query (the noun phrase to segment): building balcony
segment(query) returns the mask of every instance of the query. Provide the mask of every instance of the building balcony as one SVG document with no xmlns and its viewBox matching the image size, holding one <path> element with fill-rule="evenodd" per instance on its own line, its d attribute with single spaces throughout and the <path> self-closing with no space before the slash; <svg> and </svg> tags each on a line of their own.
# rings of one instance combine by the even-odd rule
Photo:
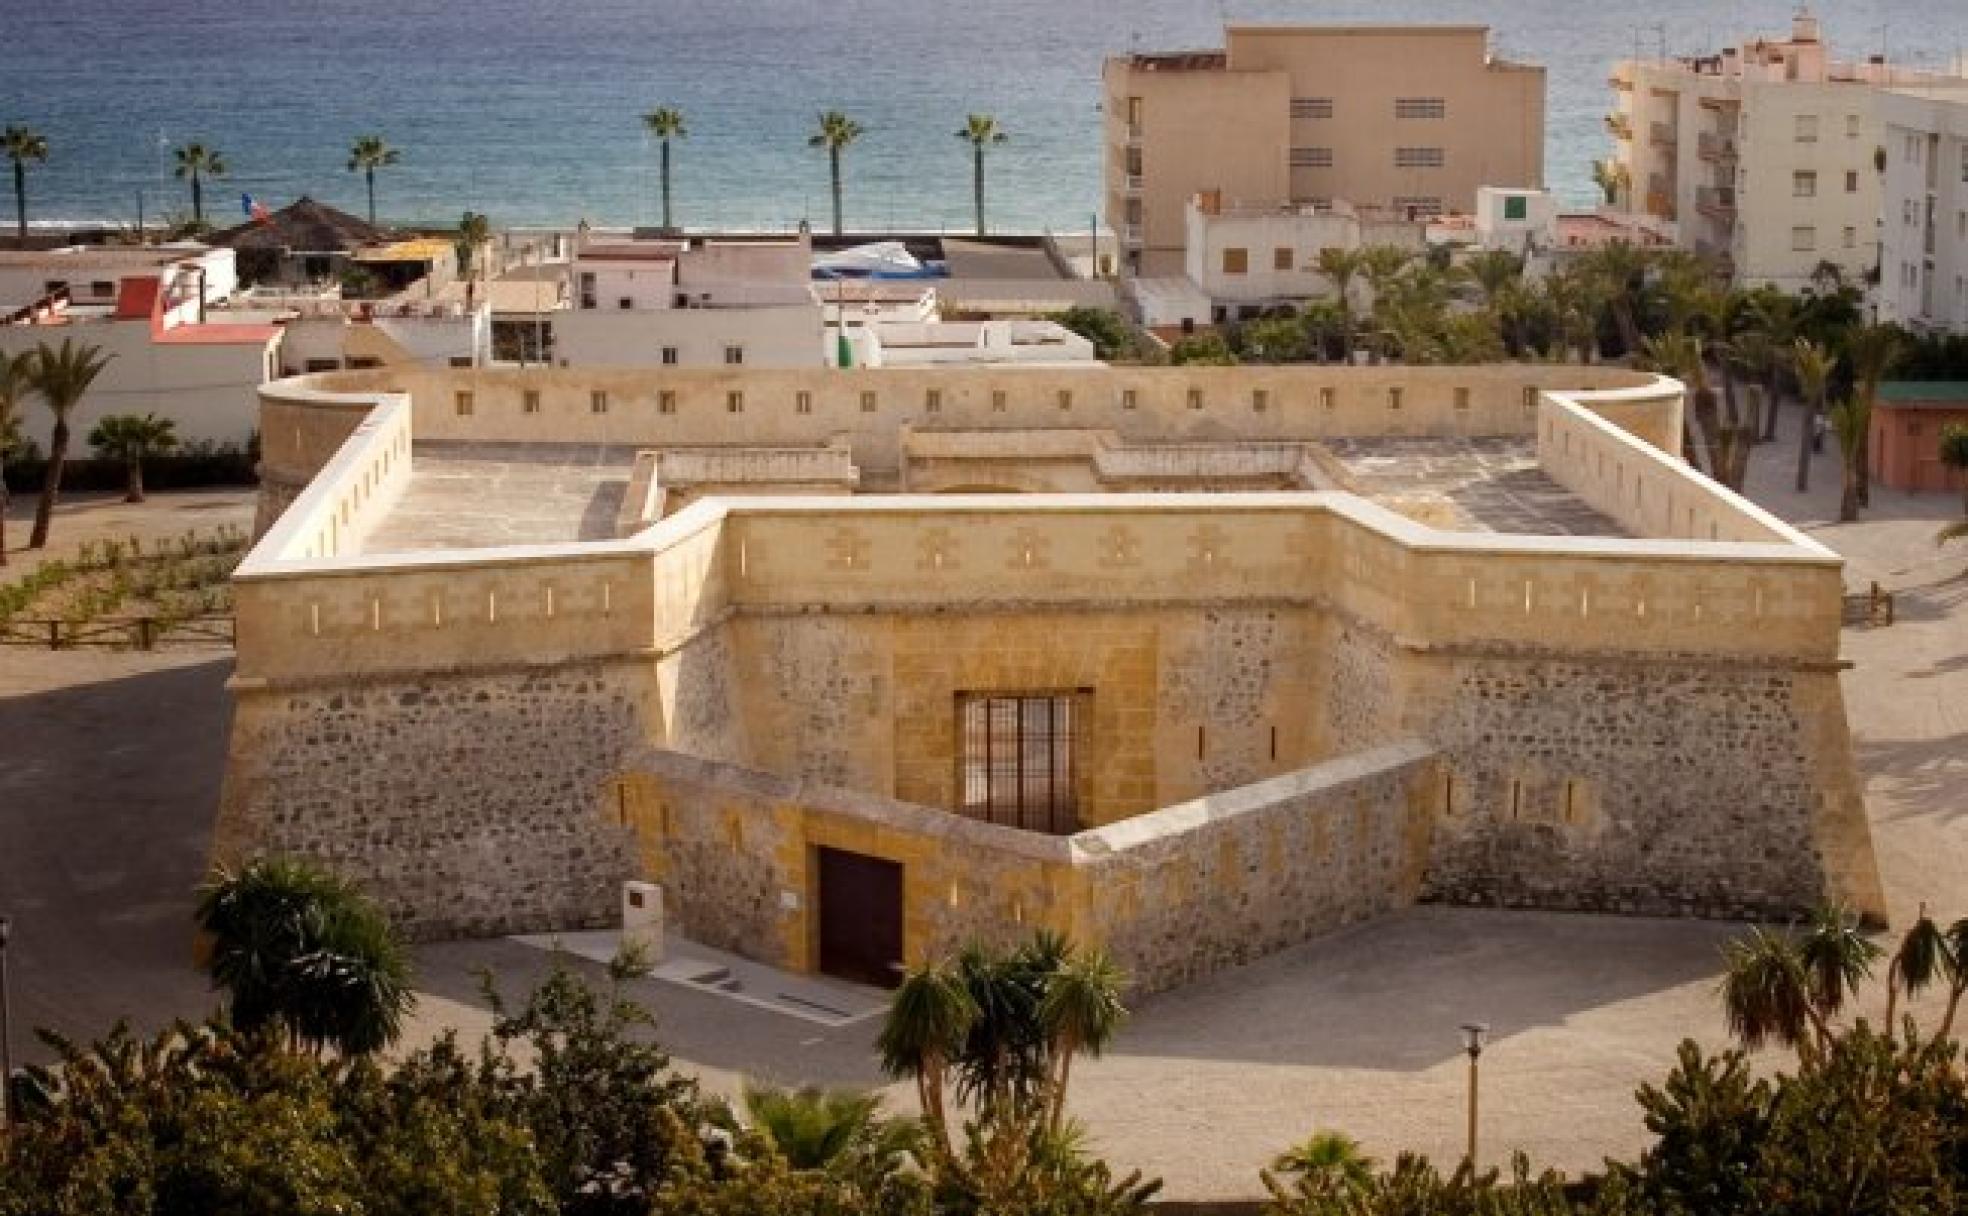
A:
<svg viewBox="0 0 1968 1216">
<path fill-rule="evenodd" d="M 1609 76 L 1608 83 L 1609 87 L 1619 92 L 1630 92 L 1634 87 L 1632 79 L 1624 74 L 1616 72 Z"/>
<path fill-rule="evenodd" d="M 1671 222 L 1678 220 L 1678 209 L 1673 194 L 1665 192 L 1650 192 L 1645 201 L 1645 209 L 1647 214 L 1659 219 Z"/>
<path fill-rule="evenodd" d="M 1697 189 L 1697 209 L 1704 215 L 1718 220 L 1733 221 L 1736 215 L 1737 201 L 1735 188 L 1724 186 L 1704 186 Z"/>
<path fill-rule="evenodd" d="M 1142 225 L 1124 223 L 1119 226 L 1119 233 L 1120 239 L 1124 245 L 1133 248 L 1140 248 L 1144 242 L 1144 237 Z"/>
<path fill-rule="evenodd" d="M 1737 144 L 1734 136 L 1703 132 L 1698 138 L 1698 151 L 1702 160 L 1719 163 L 1732 163 L 1737 160 L 1738 154 Z"/>
<path fill-rule="evenodd" d="M 1619 140 L 1631 142 L 1633 137 L 1632 132 L 1632 125 L 1629 116 L 1622 112 L 1614 112 L 1607 115 L 1605 120 L 1608 130 Z"/>
<path fill-rule="evenodd" d="M 1140 196 L 1144 189 L 1144 177 L 1139 174 L 1123 174 L 1121 181 L 1122 191 L 1125 195 L 1134 196 Z"/>
<path fill-rule="evenodd" d="M 1140 148 L 1143 141 L 1143 128 L 1138 124 L 1130 124 L 1124 128 L 1122 135 L 1123 146 L 1130 148 Z"/>
<path fill-rule="evenodd" d="M 1650 142 L 1652 146 L 1662 148 L 1672 148 L 1678 145 L 1678 133 L 1673 125 L 1661 122 L 1655 122 L 1650 125 Z"/>
<path fill-rule="evenodd" d="M 1729 112 L 1735 112 L 1740 110 L 1741 102 L 1736 98 L 1713 96 L 1702 96 L 1697 103 L 1706 109 Z"/>
</svg>

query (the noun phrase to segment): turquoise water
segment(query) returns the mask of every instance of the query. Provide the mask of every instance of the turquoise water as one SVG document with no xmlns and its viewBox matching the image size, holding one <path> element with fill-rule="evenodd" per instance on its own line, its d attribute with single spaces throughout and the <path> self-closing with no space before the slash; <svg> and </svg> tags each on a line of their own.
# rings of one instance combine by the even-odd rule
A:
<svg viewBox="0 0 1968 1216">
<path fill-rule="evenodd" d="M 32 174 L 33 215 L 45 219 L 133 219 L 141 190 L 150 212 L 189 209 L 183 185 L 169 179 L 162 145 L 199 137 L 223 150 L 233 177 L 206 195 L 218 219 L 236 215 L 242 189 L 278 205 L 304 192 L 360 211 L 361 182 L 343 169 L 350 138 L 375 130 L 405 154 L 378 182 L 385 217 L 449 219 L 468 206 L 504 223 L 648 222 L 656 218 L 654 152 L 642 139 L 636 115 L 660 103 L 684 109 L 692 135 L 676 152 L 675 192 L 682 223 L 773 228 L 828 213 L 825 157 L 804 145 L 818 109 L 844 108 L 868 129 L 847 156 L 849 226 L 964 226 L 970 219 L 969 151 L 954 135 L 969 110 L 995 113 L 1013 138 L 990 155 L 990 207 L 994 226 L 1083 229 L 1100 200 L 1099 65 L 1107 53 L 1216 44 L 1222 20 L 1488 22 L 1504 54 L 1545 64 L 1550 72 L 1548 175 L 1571 198 L 1590 200 L 1588 161 L 1605 153 L 1606 68 L 1638 45 L 1678 52 L 1710 47 L 1747 30 L 1786 31 L 1792 0 L 1656 0 L 1642 7 L 1594 0 L 1238 0 L 1220 5 L 1182 0 L 600 0 L 255 0 L 0 0 L 0 123 L 26 122 L 50 136 L 55 158 Z M 1968 44 L 1965 0 L 1832 0 L 1821 5 L 1835 47 L 1937 66 Z"/>
</svg>

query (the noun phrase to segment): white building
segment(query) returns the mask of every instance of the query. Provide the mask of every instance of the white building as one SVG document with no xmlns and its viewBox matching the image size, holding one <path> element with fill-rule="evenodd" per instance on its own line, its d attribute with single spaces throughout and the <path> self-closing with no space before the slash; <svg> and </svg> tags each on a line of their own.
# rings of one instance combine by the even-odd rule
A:
<svg viewBox="0 0 1968 1216">
<path fill-rule="evenodd" d="M 209 303 L 225 300 L 238 289 L 235 253 L 230 248 L 210 248 L 193 242 L 146 246 L 72 246 L 40 251 L 0 251 L 0 311 L 14 312 L 51 297 L 62 297 L 75 309 L 115 307 L 124 280 L 133 277 L 155 278 L 174 266 L 190 274 L 189 285 Z"/>
<path fill-rule="evenodd" d="M 1951 90 L 1904 90 L 1882 95 L 1879 110 L 1884 130 L 1879 279 L 1875 294 L 1878 319 L 1925 331 L 1968 332 L 1968 95 Z"/>
<path fill-rule="evenodd" d="M 868 367 L 988 366 L 1005 364 L 1098 367 L 1092 342 L 1050 320 L 992 320 L 977 322 L 879 323 L 849 330 L 848 340 L 853 347 L 855 366 Z"/>
<path fill-rule="evenodd" d="M 153 413 L 174 421 L 181 442 L 245 443 L 259 425 L 258 385 L 278 375 L 282 327 L 260 321 L 237 322 L 204 298 L 210 264 L 197 257 L 147 274 L 125 274 L 112 305 L 65 305 L 36 310 L 23 318 L 0 326 L 0 350 L 11 355 L 68 339 L 95 347 L 112 357 L 70 419 L 75 434 L 82 437 L 104 416 Z M 22 423 L 27 434 L 46 447 L 46 412 L 31 404 Z"/>
<path fill-rule="evenodd" d="M 1669 224 L 1677 245 L 1718 258 L 1739 283 L 1799 290 L 1828 262 L 1852 282 L 1862 282 L 1878 265 L 1882 191 L 1878 157 L 1886 139 L 1880 107 L 1888 89 L 1910 87 L 1968 93 L 1968 78 L 1896 68 L 1877 56 L 1859 64 L 1835 61 L 1821 36 L 1819 22 L 1806 11 L 1797 17 L 1788 41 L 1755 40 L 1716 54 L 1665 61 L 1628 60 L 1616 65 L 1611 82 L 1618 100 L 1608 122 L 1628 184 L 1619 204 Z"/>
</svg>

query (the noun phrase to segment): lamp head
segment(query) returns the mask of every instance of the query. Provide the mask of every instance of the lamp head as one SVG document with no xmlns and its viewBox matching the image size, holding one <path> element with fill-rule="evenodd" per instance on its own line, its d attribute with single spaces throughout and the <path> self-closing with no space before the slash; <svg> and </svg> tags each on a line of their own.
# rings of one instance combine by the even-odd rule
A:
<svg viewBox="0 0 1968 1216">
<path fill-rule="evenodd" d="M 1462 1024 L 1461 1029 L 1465 1050 L 1472 1058 L 1480 1055 L 1486 1045 L 1489 1028 L 1487 1024 L 1471 1022 Z"/>
<path fill-rule="evenodd" d="M 5 950 L 11 934 L 11 918 L 5 915 L 0 915 L 0 950 Z"/>
</svg>

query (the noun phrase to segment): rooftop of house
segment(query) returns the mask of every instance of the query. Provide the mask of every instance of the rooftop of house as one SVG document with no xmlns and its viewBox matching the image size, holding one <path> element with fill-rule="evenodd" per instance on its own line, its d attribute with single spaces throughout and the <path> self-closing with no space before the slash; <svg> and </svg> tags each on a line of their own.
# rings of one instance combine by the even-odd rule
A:
<svg viewBox="0 0 1968 1216">
<path fill-rule="evenodd" d="M 1881 404 L 1892 408 L 1909 409 L 1925 408 L 1959 410 L 1968 410 L 1968 381 L 1893 381 L 1881 383 L 1878 390 L 1878 399 Z"/>
</svg>

